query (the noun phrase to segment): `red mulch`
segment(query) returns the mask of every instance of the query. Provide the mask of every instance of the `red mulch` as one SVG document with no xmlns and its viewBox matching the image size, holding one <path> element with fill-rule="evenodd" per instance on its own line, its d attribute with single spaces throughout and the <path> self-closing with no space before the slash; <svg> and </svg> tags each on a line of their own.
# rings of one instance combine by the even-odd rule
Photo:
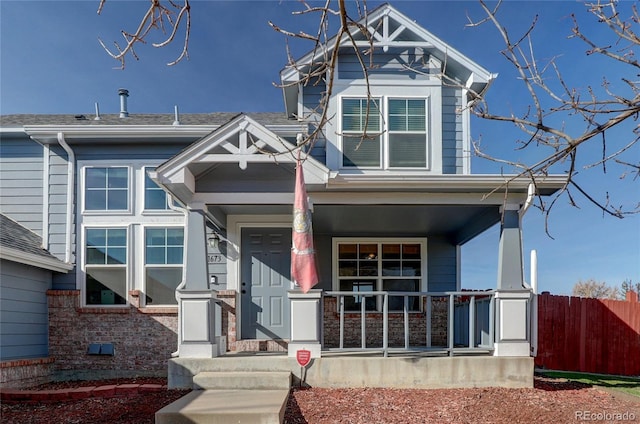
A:
<svg viewBox="0 0 640 424">
<path fill-rule="evenodd" d="M 285 423 L 367 423 L 541 423 L 588 422 L 575 417 L 581 413 L 583 418 L 590 414 L 591 421 L 611 422 L 616 420 L 616 414 L 626 414 L 626 422 L 640 422 L 640 398 L 614 394 L 582 384 L 546 378 L 536 377 L 534 389 L 483 388 L 466 389 L 401 390 L 397 389 L 293 389 L 287 406 Z M 38 424 L 90 423 L 95 424 L 133 423 L 141 424 L 154 422 L 154 415 L 157 410 L 186 394 L 189 390 L 168 390 L 155 393 L 146 393 L 125 397 L 98 398 L 52 403 L 25 403 L 1 406 L 1 423 Z M 166 384 L 166 379 L 122 379 L 105 381 L 53 383 L 37 387 L 43 390 L 111 384 Z"/>
</svg>

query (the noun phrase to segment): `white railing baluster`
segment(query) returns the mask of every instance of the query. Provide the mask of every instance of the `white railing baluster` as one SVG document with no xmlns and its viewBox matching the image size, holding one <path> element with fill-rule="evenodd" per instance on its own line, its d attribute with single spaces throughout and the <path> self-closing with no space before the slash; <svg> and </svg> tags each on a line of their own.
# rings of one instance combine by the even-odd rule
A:
<svg viewBox="0 0 640 424">
<path fill-rule="evenodd" d="M 338 295 L 339 308 L 340 312 L 340 336 L 339 347 L 340 349 L 344 349 L 344 296 L 342 295 Z"/>
<path fill-rule="evenodd" d="M 367 297 L 363 296 L 360 298 L 361 306 L 361 347 L 362 349 L 366 349 L 366 298 Z"/>
<path fill-rule="evenodd" d="M 428 295 L 426 297 L 427 301 L 426 306 L 426 347 L 429 348 L 432 346 L 432 335 L 431 337 L 432 329 L 431 315 L 432 313 L 432 296 Z"/>
<path fill-rule="evenodd" d="M 404 341 L 405 349 L 409 350 L 409 323 L 408 304 L 409 296 L 405 294 L 404 299 L 404 307 L 403 311 L 404 319 Z"/>
<path fill-rule="evenodd" d="M 449 294 L 448 321 L 448 340 L 449 356 L 453 356 L 454 342 L 454 294 Z"/>
<path fill-rule="evenodd" d="M 475 338 L 475 296 L 472 295 L 469 300 L 469 348 L 473 348 L 475 343 L 474 344 Z"/>
<path fill-rule="evenodd" d="M 383 297 L 383 353 L 384 357 L 388 357 L 388 293 L 385 293 Z"/>
</svg>

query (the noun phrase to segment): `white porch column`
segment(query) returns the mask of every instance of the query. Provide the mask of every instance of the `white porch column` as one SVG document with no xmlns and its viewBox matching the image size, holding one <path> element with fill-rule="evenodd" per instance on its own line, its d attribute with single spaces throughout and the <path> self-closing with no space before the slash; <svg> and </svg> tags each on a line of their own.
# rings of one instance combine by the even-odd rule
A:
<svg viewBox="0 0 640 424">
<path fill-rule="evenodd" d="M 496 309 L 496 321 L 494 351 L 494 356 L 530 356 L 529 324 L 530 322 L 530 302 L 532 295 L 531 291 L 527 290 L 498 290 L 495 295 Z"/>
<path fill-rule="evenodd" d="M 523 275 L 522 243 L 520 223 L 520 217 L 518 211 L 520 205 L 506 205 L 502 211 L 503 215 L 499 243 L 497 286 L 497 290 L 518 290 L 522 289 L 524 280 Z"/>
<path fill-rule="evenodd" d="M 184 283 L 176 291 L 176 295 L 179 305 L 178 322 L 179 328 L 178 353 L 180 357 L 208 358 L 218 356 L 226 351 L 226 340 L 215 333 L 215 324 L 216 292 L 209 287 L 207 267 L 206 228 L 204 212 L 202 204 L 200 209 L 187 209 L 185 233 L 185 256 Z"/>
<path fill-rule="evenodd" d="M 288 357 L 296 357 L 297 350 L 303 349 L 311 351 L 311 358 L 319 358 L 321 355 L 320 331 L 322 320 L 320 302 L 322 298 L 322 290 L 318 289 L 311 289 L 308 293 L 304 294 L 299 290 L 292 290 L 287 293 L 291 303 L 291 337 L 288 346 Z"/>
</svg>

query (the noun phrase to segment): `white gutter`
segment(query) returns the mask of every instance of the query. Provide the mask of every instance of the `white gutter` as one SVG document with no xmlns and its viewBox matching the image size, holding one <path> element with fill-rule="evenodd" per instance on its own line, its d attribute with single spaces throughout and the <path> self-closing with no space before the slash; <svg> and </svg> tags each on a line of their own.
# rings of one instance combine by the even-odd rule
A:
<svg viewBox="0 0 640 424">
<path fill-rule="evenodd" d="M 535 196 L 536 189 L 534 184 L 530 183 L 528 186 L 527 191 L 527 198 L 525 202 L 519 212 L 520 218 L 521 219 L 523 218 L 529 208 L 533 203 Z"/>
<path fill-rule="evenodd" d="M 538 283 L 537 260 L 537 251 L 532 249 L 530 259 L 530 271 L 531 287 L 533 295 L 531 306 L 531 354 L 533 357 L 537 357 L 538 341 L 538 300 L 537 296 L 538 292 Z"/>
<path fill-rule="evenodd" d="M 64 263 L 71 264 L 71 259 L 72 231 L 73 215 L 74 187 L 75 155 L 72 149 L 66 142 L 63 132 L 57 132 L 57 138 L 58 142 L 68 155 L 67 195 L 66 216 L 66 226 L 65 255 Z"/>
<path fill-rule="evenodd" d="M 43 149 L 43 197 L 42 220 L 42 247 L 48 250 L 49 246 L 49 209 L 50 175 L 50 149 L 49 145 L 42 145 Z"/>
</svg>

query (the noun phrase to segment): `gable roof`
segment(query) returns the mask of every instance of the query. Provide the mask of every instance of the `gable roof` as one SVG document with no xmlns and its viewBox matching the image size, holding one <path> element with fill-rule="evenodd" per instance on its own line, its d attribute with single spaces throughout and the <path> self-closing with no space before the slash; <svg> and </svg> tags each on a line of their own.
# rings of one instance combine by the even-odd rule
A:
<svg viewBox="0 0 640 424">
<path fill-rule="evenodd" d="M 298 148 L 277 135 L 247 115 L 240 114 L 198 141 L 192 144 L 158 167 L 150 175 L 154 181 L 168 190 L 182 203 L 187 204 L 195 192 L 195 180 L 197 176 L 209 171 L 213 167 L 221 163 L 237 163 L 240 169 L 246 169 L 249 163 L 296 163 L 296 157 L 294 152 Z M 303 164 L 309 183 L 322 184 L 327 182 L 329 174 L 328 168 L 308 155 Z"/>
<path fill-rule="evenodd" d="M 54 256 L 42 247 L 42 241 L 41 237 L 31 231 L 5 215 L 0 213 L 0 259 L 8 260 L 14 262 L 59 272 L 68 272 L 74 266 L 65 263 Z"/>
<path fill-rule="evenodd" d="M 418 47 L 423 49 L 441 62 L 446 64 L 445 72 L 450 76 L 454 76 L 476 92 L 480 92 L 486 88 L 497 75 L 490 72 L 424 28 L 389 4 L 385 3 L 368 13 L 359 23 L 368 29 L 369 35 L 365 37 L 359 27 L 354 27 L 352 34 L 357 46 L 367 50 L 372 46 L 368 38 L 372 39 L 374 49 L 381 49 L 386 52 L 389 47 Z M 290 65 L 281 70 L 281 79 L 283 86 L 287 111 L 295 110 L 293 102 L 297 102 L 297 88 L 294 83 L 299 80 L 299 72 L 317 64 L 328 54 L 332 53 L 336 46 L 352 46 L 351 41 L 345 34 L 337 44 L 335 35 L 325 43 L 327 49 L 315 49 L 295 61 L 295 65 Z"/>
</svg>

